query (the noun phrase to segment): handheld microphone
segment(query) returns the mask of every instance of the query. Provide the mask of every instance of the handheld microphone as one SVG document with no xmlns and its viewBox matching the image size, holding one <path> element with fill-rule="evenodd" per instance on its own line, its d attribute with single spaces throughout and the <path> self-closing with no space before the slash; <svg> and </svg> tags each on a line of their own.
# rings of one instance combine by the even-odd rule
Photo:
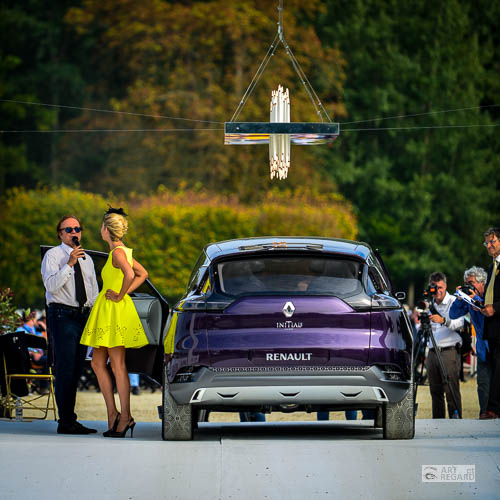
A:
<svg viewBox="0 0 500 500">
<path fill-rule="evenodd" d="M 77 236 L 73 236 L 72 239 L 73 243 L 77 246 L 80 246 L 80 243 Z M 84 260 L 87 258 L 84 256 L 81 258 Z"/>
</svg>

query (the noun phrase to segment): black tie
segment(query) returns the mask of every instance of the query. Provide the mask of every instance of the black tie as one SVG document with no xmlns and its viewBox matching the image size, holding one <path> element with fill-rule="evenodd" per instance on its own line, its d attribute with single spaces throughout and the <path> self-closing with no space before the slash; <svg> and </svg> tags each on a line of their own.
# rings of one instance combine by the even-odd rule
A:
<svg viewBox="0 0 500 500">
<path fill-rule="evenodd" d="M 74 266 L 75 274 L 75 283 L 76 297 L 80 307 L 84 306 L 87 300 L 87 298 L 83 278 L 81 268 L 78 260 Z"/>
</svg>

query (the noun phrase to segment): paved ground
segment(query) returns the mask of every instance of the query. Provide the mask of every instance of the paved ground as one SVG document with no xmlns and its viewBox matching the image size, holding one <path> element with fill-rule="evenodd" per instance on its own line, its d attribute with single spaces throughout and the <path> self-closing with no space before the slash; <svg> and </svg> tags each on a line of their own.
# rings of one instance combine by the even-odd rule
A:
<svg viewBox="0 0 500 500">
<path fill-rule="evenodd" d="M 225 500 L 234 499 L 315 499 L 338 498 L 389 499 L 500 498 L 500 421 L 456 420 L 416 420 L 416 439 L 408 441 L 383 441 L 381 432 L 360 421 L 350 423 L 343 421 L 292 423 L 202 424 L 193 442 L 163 442 L 160 438 L 160 423 L 137 423 L 133 439 L 105 439 L 101 435 L 81 436 L 55 435 L 56 423 L 49 421 L 33 423 L 0 421 L 0 498 L 22 500 L 27 498 L 48 499 L 139 499 Z M 427 483 L 422 482 L 422 465 L 444 465 L 475 465 L 475 482 Z M 85 422 L 104 432 L 105 422 Z"/>
</svg>

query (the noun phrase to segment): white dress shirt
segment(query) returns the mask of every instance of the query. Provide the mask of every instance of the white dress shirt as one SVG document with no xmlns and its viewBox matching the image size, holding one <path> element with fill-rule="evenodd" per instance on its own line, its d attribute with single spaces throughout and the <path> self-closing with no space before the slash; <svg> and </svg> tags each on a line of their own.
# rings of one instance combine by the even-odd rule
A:
<svg viewBox="0 0 500 500">
<path fill-rule="evenodd" d="M 463 344 L 460 336 L 456 330 L 460 330 L 464 325 L 464 316 L 452 320 L 449 316 L 449 310 L 456 297 L 446 292 L 445 296 L 441 304 L 433 302 L 434 306 L 441 316 L 446 320 L 444 324 L 439 324 L 431 321 L 432 330 L 438 347 L 443 348 L 456 345 L 457 344 Z M 428 346 L 433 347 L 431 340 L 429 338 Z"/>
<path fill-rule="evenodd" d="M 60 246 L 54 247 L 47 251 L 42 261 L 41 270 L 44 285 L 46 289 L 46 300 L 47 304 L 56 303 L 63 304 L 68 306 L 79 307 L 76 295 L 74 277 L 75 272 L 74 267 L 68 265 L 69 256 L 74 249 L 62 242 Z M 95 271 L 94 264 L 90 256 L 85 253 L 86 259 L 78 259 L 81 268 L 87 299 L 85 306 L 92 306 L 99 292 Z"/>
</svg>

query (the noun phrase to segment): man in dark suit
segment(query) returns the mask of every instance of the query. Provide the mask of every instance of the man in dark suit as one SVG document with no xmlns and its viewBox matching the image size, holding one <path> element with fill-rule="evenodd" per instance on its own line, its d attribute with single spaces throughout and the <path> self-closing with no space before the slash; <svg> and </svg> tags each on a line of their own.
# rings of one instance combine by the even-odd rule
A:
<svg viewBox="0 0 500 500">
<path fill-rule="evenodd" d="M 490 352 L 490 362 L 492 369 L 492 376 L 487 410 L 480 415 L 480 419 L 492 419 L 499 418 L 500 414 L 500 274 L 500 227 L 494 227 L 489 229 L 484 233 L 485 239 L 484 245 L 492 258 L 493 262 L 488 271 L 488 275 L 485 287 L 485 291 L 484 307 L 481 312 L 485 315 L 483 338 L 488 341 Z"/>
</svg>

